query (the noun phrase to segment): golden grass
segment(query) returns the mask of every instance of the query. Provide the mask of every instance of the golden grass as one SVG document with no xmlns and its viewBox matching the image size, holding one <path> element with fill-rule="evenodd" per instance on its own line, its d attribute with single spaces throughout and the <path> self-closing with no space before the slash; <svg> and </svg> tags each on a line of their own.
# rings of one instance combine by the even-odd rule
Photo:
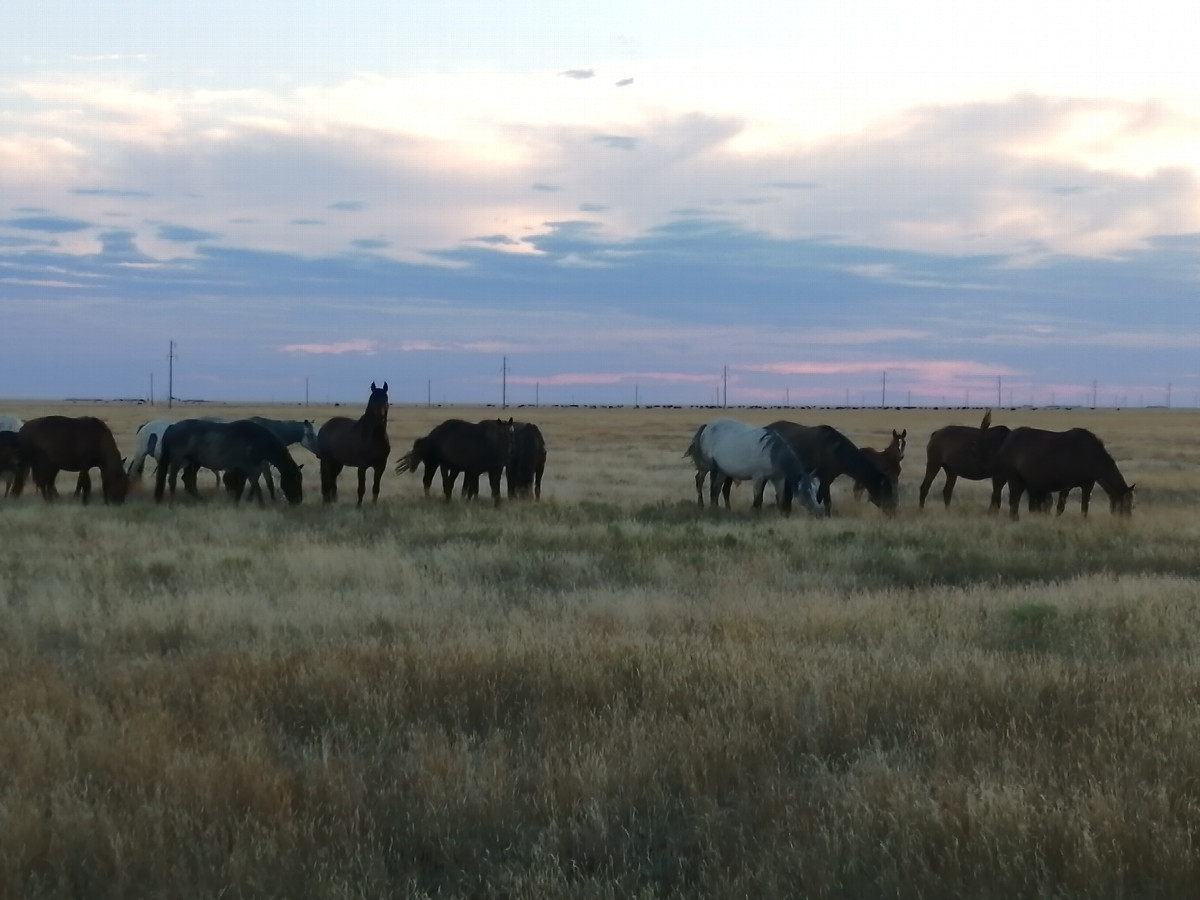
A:
<svg viewBox="0 0 1200 900">
<path fill-rule="evenodd" d="M 1074 500 L 1063 517 L 987 515 L 988 486 L 960 482 L 952 508 L 915 509 L 925 435 L 944 423 L 977 424 L 979 411 L 791 411 L 786 417 L 835 425 L 861 444 L 883 446 L 893 427 L 909 429 L 900 514 L 891 522 L 835 484 L 833 520 L 750 512 L 744 485 L 731 513 L 696 510 L 691 468 L 680 456 L 695 427 L 719 411 L 525 409 L 547 436 L 549 458 L 542 504 L 450 503 L 422 497 L 419 477 L 387 473 L 378 507 L 354 509 L 351 473 L 343 473 L 340 504 L 323 508 L 308 453 L 306 504 L 294 509 L 153 503 L 145 486 L 123 507 L 44 505 L 31 494 L 0 508 L 0 896 L 943 897 L 1186 896 L 1200 876 L 1200 557 L 1198 416 L 1192 411 L 996 411 L 996 423 L 1090 427 L 1103 437 L 1141 499 L 1131 521 L 1111 518 L 1101 493 L 1084 521 Z M 393 460 L 443 417 L 481 418 L 497 411 L 392 408 Z M 127 450 L 144 407 L 64 408 L 107 418 Z M 235 407 L 208 413 L 329 416 L 331 409 Z M 765 424 L 784 413 L 754 409 L 733 415 Z M 63 408 L 3 406 L 25 418 Z"/>
</svg>

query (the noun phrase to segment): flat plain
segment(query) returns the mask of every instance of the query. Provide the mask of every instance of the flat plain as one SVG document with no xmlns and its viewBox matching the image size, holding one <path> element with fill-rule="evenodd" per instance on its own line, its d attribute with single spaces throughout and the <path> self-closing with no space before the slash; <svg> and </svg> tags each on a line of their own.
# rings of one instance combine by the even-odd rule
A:
<svg viewBox="0 0 1200 900">
<path fill-rule="evenodd" d="M 72 476 L 60 475 L 61 502 L 48 506 L 33 494 L 0 501 L 0 895 L 16 897 L 288 896 L 341 897 L 1182 897 L 1200 883 L 1200 448 L 1197 410 L 995 409 L 995 424 L 1092 428 L 1139 491 L 1132 518 L 1114 518 L 1099 487 L 1086 520 L 1074 495 L 1064 516 L 987 514 L 990 485 L 960 481 L 951 508 L 942 508 L 939 477 L 922 512 L 916 502 L 929 432 L 945 424 L 978 425 L 983 409 L 517 409 L 503 412 L 540 425 L 550 451 L 541 503 L 426 499 L 417 476 L 387 472 L 378 506 L 354 507 L 353 472 L 342 473 L 339 504 L 321 505 L 314 458 L 304 451 L 305 501 L 299 508 L 235 506 L 213 492 L 203 503 L 154 504 L 148 479 L 120 508 L 69 501 Z M 884 447 L 893 429 L 908 429 L 899 514 L 889 520 L 836 482 L 831 520 L 750 510 L 748 486 L 735 488 L 732 511 L 698 509 L 686 447 L 696 426 L 724 414 L 761 425 L 779 418 L 834 425 L 862 446 Z M 126 453 L 142 420 L 205 415 L 324 419 L 359 407 L 0 403 L 0 413 L 100 415 Z M 392 463 L 441 419 L 493 417 L 497 408 L 391 407 Z"/>
</svg>

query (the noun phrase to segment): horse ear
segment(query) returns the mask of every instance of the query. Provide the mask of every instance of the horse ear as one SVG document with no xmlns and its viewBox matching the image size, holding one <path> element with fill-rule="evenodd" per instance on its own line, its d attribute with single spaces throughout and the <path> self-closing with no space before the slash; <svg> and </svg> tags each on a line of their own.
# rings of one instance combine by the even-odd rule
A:
<svg viewBox="0 0 1200 900">
<path fill-rule="evenodd" d="M 298 471 L 299 470 L 301 470 L 304 468 L 304 464 L 302 463 L 297 466 Z"/>
<path fill-rule="evenodd" d="M 376 391 L 377 389 L 376 385 L 374 381 L 372 381 L 371 386 L 371 391 Z"/>
<path fill-rule="evenodd" d="M 385 381 L 383 386 L 382 389 L 384 393 L 387 393 L 388 389 L 388 383 L 389 382 Z"/>
</svg>

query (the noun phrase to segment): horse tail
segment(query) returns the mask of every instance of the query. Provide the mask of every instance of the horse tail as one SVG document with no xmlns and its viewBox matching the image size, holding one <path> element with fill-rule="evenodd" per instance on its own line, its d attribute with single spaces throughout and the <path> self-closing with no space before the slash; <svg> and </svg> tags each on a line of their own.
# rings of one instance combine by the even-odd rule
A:
<svg viewBox="0 0 1200 900">
<path fill-rule="evenodd" d="M 14 499 L 20 497 L 30 470 L 30 463 L 23 453 L 18 458 L 14 478 L 9 493 Z"/>
<path fill-rule="evenodd" d="M 701 436 L 706 426 L 702 425 L 696 432 L 681 458 L 690 458 L 694 461 L 698 460 L 699 452 L 699 445 Z"/>
<path fill-rule="evenodd" d="M 989 408 L 986 412 L 981 421 L 980 430 L 982 436 L 991 426 L 991 418 L 992 410 Z"/>
<path fill-rule="evenodd" d="M 395 473 L 400 474 L 407 471 L 415 471 L 414 458 L 414 452 L 409 452 L 400 458 L 395 467 Z"/>
</svg>

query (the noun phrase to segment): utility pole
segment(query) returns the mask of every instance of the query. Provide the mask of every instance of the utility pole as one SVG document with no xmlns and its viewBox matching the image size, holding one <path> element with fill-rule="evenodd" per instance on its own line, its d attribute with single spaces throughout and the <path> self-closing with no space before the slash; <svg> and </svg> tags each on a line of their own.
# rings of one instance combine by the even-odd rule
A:
<svg viewBox="0 0 1200 900">
<path fill-rule="evenodd" d="M 431 393 L 431 379 L 427 379 L 427 408 L 430 408 L 432 406 Z"/>
<path fill-rule="evenodd" d="M 176 357 L 175 350 L 175 343 L 172 339 L 169 343 L 169 352 L 168 359 L 169 365 L 168 388 L 168 394 L 167 401 L 168 409 L 172 407 L 174 398 L 173 391 L 173 364 Z"/>
<path fill-rule="evenodd" d="M 639 385 L 635 383 L 635 408 L 640 408 Z"/>
<path fill-rule="evenodd" d="M 150 374 L 150 382 L 149 403 L 152 407 L 154 404 L 154 374 L 152 371 Z"/>
<path fill-rule="evenodd" d="M 726 409 L 728 400 L 727 387 L 728 365 L 723 367 L 723 396 L 722 407 Z"/>
<path fill-rule="evenodd" d="M 307 375 L 305 378 L 305 406 L 308 407 L 309 405 L 309 378 Z"/>
<path fill-rule="evenodd" d="M 881 408 L 886 407 L 887 372 L 885 370 L 882 374 L 881 404 Z"/>
<path fill-rule="evenodd" d="M 1003 405 L 1001 401 L 1002 381 L 1002 376 L 997 376 L 997 407 L 1001 407 Z"/>
<path fill-rule="evenodd" d="M 540 382 L 535 382 L 535 408 L 540 406 Z"/>
<path fill-rule="evenodd" d="M 502 365 L 502 409 L 505 409 L 507 405 L 506 396 L 507 364 L 507 356 L 504 355 Z"/>
<path fill-rule="evenodd" d="M 1171 408 L 1171 404 L 1172 384 L 1168 383 L 1167 387 L 1166 396 L 1166 406 L 1168 409 Z"/>
<path fill-rule="evenodd" d="M 1092 400 L 1091 405 L 1093 409 L 1097 406 L 1097 402 L 1098 380 L 1094 378 L 1092 385 Z"/>
</svg>

